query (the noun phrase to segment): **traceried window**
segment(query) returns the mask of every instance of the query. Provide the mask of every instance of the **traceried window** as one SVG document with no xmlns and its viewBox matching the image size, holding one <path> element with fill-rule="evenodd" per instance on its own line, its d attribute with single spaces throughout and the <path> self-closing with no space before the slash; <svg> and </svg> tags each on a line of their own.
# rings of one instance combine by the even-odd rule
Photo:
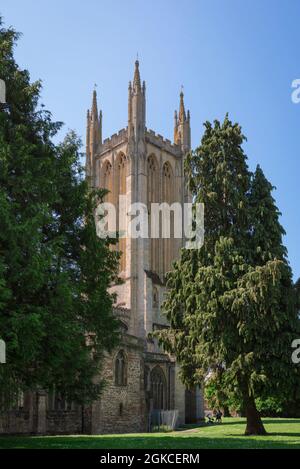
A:
<svg viewBox="0 0 300 469">
<path fill-rule="evenodd" d="M 113 182 L 112 167 L 111 162 L 107 161 L 104 163 L 103 172 L 103 187 L 109 191 L 109 192 L 105 197 L 105 201 L 111 203 L 113 203 Z"/>
<path fill-rule="evenodd" d="M 119 207 L 119 195 L 126 195 L 127 187 L 126 189 L 127 166 L 127 160 L 126 156 L 122 153 L 120 153 L 117 159 L 117 171 L 116 190 L 117 198 L 116 202 Z M 124 272 L 126 268 L 126 238 L 120 238 L 118 245 L 118 248 L 121 253 L 120 264 L 120 272 Z M 118 212 L 119 214 L 119 209 Z"/>
<path fill-rule="evenodd" d="M 115 361 L 115 384 L 118 386 L 126 386 L 127 384 L 127 364 L 125 355 L 123 351 L 121 349 L 117 355 Z"/>
<path fill-rule="evenodd" d="M 159 177 L 158 164 L 155 156 L 151 154 L 148 159 L 147 189 L 147 196 L 149 219 L 149 231 L 151 235 L 151 204 L 159 202 Z M 151 272 L 159 273 L 159 239 L 151 238 L 149 239 L 150 246 L 150 252 L 149 267 Z"/>
<path fill-rule="evenodd" d="M 151 375 L 151 394 L 153 401 L 153 408 L 154 410 L 158 410 L 165 409 L 166 405 L 166 385 L 165 378 L 162 371 L 160 367 L 157 366 L 152 370 Z"/>
<path fill-rule="evenodd" d="M 158 309 L 159 307 L 159 295 L 158 290 L 154 285 L 152 295 L 152 305 L 153 309 Z"/>
<path fill-rule="evenodd" d="M 166 162 L 163 166 L 162 175 L 162 201 L 170 205 L 174 202 L 174 181 L 173 172 L 170 163 Z M 171 268 L 171 264 L 174 257 L 174 214 L 175 213 L 171 212 L 170 221 L 171 225 L 170 229 L 170 233 L 171 237 L 169 239 L 165 238 L 162 239 L 163 251 L 162 262 L 163 260 L 163 274 L 165 275 Z"/>
<path fill-rule="evenodd" d="M 150 389 L 150 371 L 148 366 L 145 366 L 144 369 L 144 389 L 147 391 L 151 390 Z"/>
</svg>

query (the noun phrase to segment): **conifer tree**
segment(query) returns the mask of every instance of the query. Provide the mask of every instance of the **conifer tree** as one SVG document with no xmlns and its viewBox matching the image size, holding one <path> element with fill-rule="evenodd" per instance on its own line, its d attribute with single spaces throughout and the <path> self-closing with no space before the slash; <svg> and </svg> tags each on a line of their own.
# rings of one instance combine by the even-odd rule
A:
<svg viewBox="0 0 300 469">
<path fill-rule="evenodd" d="M 252 223 L 251 228 L 251 250 L 253 256 L 252 263 L 256 265 L 262 265 L 268 261 L 276 258 L 286 262 L 287 254 L 287 250 L 283 243 L 282 237 L 285 235 L 285 231 L 281 225 L 279 219 L 281 214 L 276 206 L 272 193 L 275 189 L 266 178 L 260 166 L 257 166 L 252 178 L 250 194 L 249 195 L 249 213 L 251 217 L 250 223 Z"/>
<path fill-rule="evenodd" d="M 271 194 L 272 188 L 259 168 L 253 176 L 249 170 L 242 146 L 245 139 L 238 124 L 232 124 L 227 115 L 223 123 L 205 124 L 205 132 L 200 145 L 187 159 L 187 173 L 194 200 L 205 204 L 205 241 L 201 250 L 183 250 L 180 258 L 168 276 L 167 285 L 169 289 L 164 307 L 172 328 L 159 333 L 160 340 L 166 349 L 176 354 L 182 368 L 182 378 L 188 385 L 201 384 L 208 374 L 214 373 L 216 383 L 226 383 L 226 393 L 241 402 L 247 418 L 246 434 L 266 434 L 254 398 L 271 394 L 284 394 L 289 392 L 299 371 L 292 365 L 290 348 L 297 326 L 297 316 L 290 268 L 286 259 L 286 251 L 282 243 L 283 230 L 279 222 L 279 214 Z"/>
<path fill-rule="evenodd" d="M 0 77 L 5 80 L 7 93 L 6 103 L 0 110 L 0 335 L 7 345 L 7 365 L 0 367 L 0 388 L 8 387 L 11 392 L 13 387 L 34 390 L 40 388 L 47 390 L 54 388 L 68 399 L 86 402 L 96 397 L 101 389 L 102 381 L 95 379 L 101 368 L 103 352 L 111 350 L 118 340 L 118 324 L 112 312 L 113 298 L 106 290 L 116 280 L 118 265 L 117 255 L 109 249 L 108 241 L 98 238 L 96 234 L 94 212 L 96 204 L 104 195 L 103 191 L 89 192 L 80 163 L 80 142 L 74 133 L 69 134 L 61 145 L 54 145 L 53 138 L 62 125 L 52 121 L 50 113 L 39 106 L 41 83 L 30 83 L 29 73 L 19 68 L 14 59 L 14 48 L 19 35 L 12 29 L 5 29 L 0 21 Z"/>
</svg>

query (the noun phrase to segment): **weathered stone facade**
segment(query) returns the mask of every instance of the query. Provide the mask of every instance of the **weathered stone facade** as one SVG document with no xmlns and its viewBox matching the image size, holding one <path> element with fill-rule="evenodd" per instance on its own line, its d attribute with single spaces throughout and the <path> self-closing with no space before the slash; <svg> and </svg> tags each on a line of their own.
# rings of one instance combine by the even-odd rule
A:
<svg viewBox="0 0 300 469">
<path fill-rule="evenodd" d="M 124 282 L 112 289 L 117 293 L 117 313 L 125 328 L 124 343 L 120 348 L 125 354 L 128 380 L 125 386 L 118 387 L 115 382 L 116 367 L 113 356 L 107 359 L 104 374 L 108 385 L 101 399 L 93 428 L 94 433 L 133 431 L 147 430 L 148 418 L 152 410 L 179 410 L 179 424 L 200 420 L 203 416 L 203 400 L 200 390 L 187 391 L 179 378 L 179 368 L 174 358 L 164 353 L 158 346 L 157 341 L 148 336 L 155 330 L 169 326 L 161 311 L 161 307 L 166 289 L 165 284 L 165 275 L 183 244 L 183 238 L 160 239 L 150 239 L 150 231 L 148 238 L 141 237 L 134 239 L 128 237 L 120 240 L 117 248 L 121 251 L 120 274 Z M 190 199 L 185 183 L 183 166 L 186 153 L 190 150 L 191 141 L 190 128 L 190 113 L 185 111 L 183 92 L 180 93 L 179 113 L 175 112 L 174 135 L 174 143 L 146 127 L 146 89 L 145 82 L 141 83 L 138 60 L 136 61 L 133 82 L 128 85 L 128 126 L 102 142 L 102 112 L 98 113 L 96 90 L 93 95 L 92 110 L 88 111 L 87 124 L 86 170 L 92 187 L 106 187 L 110 191 L 105 200 L 116 207 L 117 221 L 122 210 L 127 213 L 132 204 L 141 203 L 147 208 L 149 216 L 149 228 L 151 223 L 150 217 L 151 203 L 166 203 L 170 205 L 177 201 L 182 205 Z M 139 345 L 134 352 L 130 349 L 135 338 Z M 125 200 L 125 205 L 121 207 L 119 200 L 121 194 Z M 117 224 L 116 229 L 122 229 Z"/>
<path fill-rule="evenodd" d="M 75 434 L 82 433 L 83 425 L 83 415 L 81 406 L 73 406 L 73 409 L 52 408 L 49 402 L 49 397 L 43 392 L 32 393 L 28 392 L 22 397 L 22 402 L 17 403 L 13 409 L 0 415 L 0 434 Z"/>
<path fill-rule="evenodd" d="M 93 418 L 92 433 L 116 433 L 139 432 L 145 431 L 147 423 L 146 418 L 144 393 L 143 344 L 138 338 L 127 335 L 124 339 L 122 346 L 125 356 L 126 364 L 126 380 L 124 384 L 117 385 L 115 381 L 115 361 L 118 350 L 111 356 L 106 357 L 104 366 L 103 377 L 107 384 L 99 402 L 94 404 L 93 412 L 97 406 L 97 417 Z"/>
<path fill-rule="evenodd" d="M 153 410 L 179 410 L 179 424 L 194 422 L 203 418 L 203 398 L 200 389 L 187 391 L 179 378 L 179 367 L 174 358 L 164 353 L 149 334 L 158 329 L 168 327 L 166 319 L 160 311 L 166 289 L 165 284 L 165 275 L 183 244 L 183 238 L 159 239 L 141 238 L 133 239 L 128 237 L 120 240 L 116 248 L 123 252 L 120 263 L 120 275 L 123 279 L 123 283 L 112 288 L 117 294 L 116 312 L 123 327 L 123 339 L 119 348 L 111 355 L 105 357 L 103 371 L 106 386 L 100 400 L 85 408 L 70 408 L 65 404 L 55 402 L 42 393 L 27 396 L 22 407 L 0 418 L 0 433 L 46 433 L 50 434 L 73 433 L 88 433 L 95 434 L 110 433 L 143 432 L 148 430 L 149 416 Z M 183 92 L 180 96 L 179 113 L 175 112 L 174 143 L 146 128 L 146 86 L 140 79 L 138 60 L 135 65 L 134 78 L 128 89 L 128 126 L 106 140 L 102 141 L 102 112 L 98 113 L 96 90 L 93 95 L 92 109 L 87 113 L 86 173 L 92 187 L 103 187 L 109 190 L 106 200 L 116 207 L 117 215 L 135 203 L 143 203 L 149 212 L 152 203 L 183 203 L 189 201 L 189 195 L 186 189 L 183 170 L 184 158 L 190 147 L 190 114 L 185 112 Z M 120 194 L 126 200 L 125 208 L 119 205 Z M 116 226 L 117 231 L 122 227 Z"/>
</svg>

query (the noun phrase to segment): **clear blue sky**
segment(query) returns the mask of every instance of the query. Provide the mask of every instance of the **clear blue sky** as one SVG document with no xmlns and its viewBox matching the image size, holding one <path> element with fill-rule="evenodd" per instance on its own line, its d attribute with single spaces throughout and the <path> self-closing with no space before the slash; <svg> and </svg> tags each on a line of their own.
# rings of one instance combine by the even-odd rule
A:
<svg viewBox="0 0 300 469">
<path fill-rule="evenodd" d="M 86 111 L 90 105 L 93 86 L 96 82 L 104 117 L 103 128 L 105 138 L 127 125 L 127 82 L 132 78 L 134 61 L 139 52 L 141 74 L 147 85 L 147 126 L 171 139 L 173 135 L 173 112 L 178 105 L 180 86 L 184 85 L 186 106 L 191 110 L 193 147 L 199 143 L 203 130 L 202 124 L 205 120 L 222 119 L 228 110 L 231 119 L 240 122 L 248 141 L 245 147 L 251 169 L 259 162 L 267 176 L 277 188 L 275 195 L 279 208 L 283 213 L 282 222 L 287 232 L 286 242 L 295 277 L 300 277 L 300 251 L 299 247 L 300 217 L 300 106 L 291 102 L 291 82 L 300 77 L 299 45 L 300 41 L 300 0 L 148 0 L 50 0 L 1 0 L 0 11 L 7 26 L 11 25 L 24 34 L 16 50 L 16 59 L 21 66 L 29 70 L 33 79 L 42 78 L 44 85 L 42 96 L 43 102 L 57 120 L 65 121 L 66 129 L 75 129 L 84 139 Z"/>
</svg>

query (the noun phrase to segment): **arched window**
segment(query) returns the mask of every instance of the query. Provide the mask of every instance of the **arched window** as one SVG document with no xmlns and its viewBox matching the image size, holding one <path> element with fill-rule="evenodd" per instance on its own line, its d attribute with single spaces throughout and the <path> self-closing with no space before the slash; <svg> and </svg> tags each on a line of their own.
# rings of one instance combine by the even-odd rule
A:
<svg viewBox="0 0 300 469">
<path fill-rule="evenodd" d="M 116 357 L 115 362 L 115 384 L 118 386 L 126 386 L 127 382 L 127 365 L 125 355 L 123 351 L 119 351 Z"/>
<path fill-rule="evenodd" d="M 160 367 L 157 366 L 152 370 L 151 375 L 151 396 L 153 400 L 153 410 L 162 410 L 166 408 L 166 384 L 164 375 Z"/>
<path fill-rule="evenodd" d="M 159 297 L 158 290 L 154 285 L 152 295 L 152 305 L 153 309 L 158 309 L 159 307 Z"/>
<path fill-rule="evenodd" d="M 117 159 L 116 166 L 117 164 L 116 170 L 117 168 L 116 192 L 117 198 L 116 203 L 119 207 L 119 195 L 126 195 L 127 190 L 126 186 L 127 168 L 127 160 L 126 156 L 122 153 L 120 153 Z M 121 253 L 120 264 L 120 272 L 124 272 L 126 268 L 126 238 L 120 238 L 118 245 L 118 249 Z M 118 210 L 118 219 L 119 217 L 119 209 Z"/>
<path fill-rule="evenodd" d="M 174 202 L 174 181 L 173 172 L 170 163 L 166 162 L 163 166 L 162 177 L 162 201 L 170 205 Z M 162 239 L 163 251 L 163 257 L 162 255 L 163 263 L 163 276 L 171 269 L 171 264 L 173 260 L 174 256 L 173 248 L 174 244 L 174 214 L 175 213 L 171 212 L 170 223 L 171 223 L 170 236 L 172 236 L 168 239 L 164 238 Z"/>
<path fill-rule="evenodd" d="M 150 389 L 150 371 L 148 366 L 145 366 L 144 369 L 144 387 L 146 391 L 149 391 Z"/>
<path fill-rule="evenodd" d="M 126 168 L 127 160 L 126 156 L 122 153 L 120 153 L 118 159 L 117 163 L 119 176 L 119 194 L 126 194 L 126 178 L 127 174 L 126 173 L 127 169 Z"/>
<path fill-rule="evenodd" d="M 151 154 L 148 158 L 147 191 L 147 198 L 149 218 L 149 232 L 151 236 L 151 204 L 159 202 L 159 179 L 158 164 L 155 156 Z M 149 267 L 151 272 L 159 273 L 159 240 L 151 237 L 150 240 L 150 252 Z"/>
<path fill-rule="evenodd" d="M 105 197 L 105 201 L 111 203 L 113 203 L 113 183 L 112 170 L 112 166 L 110 162 L 106 161 L 103 166 L 103 188 L 107 189 L 109 192 Z"/>
</svg>

